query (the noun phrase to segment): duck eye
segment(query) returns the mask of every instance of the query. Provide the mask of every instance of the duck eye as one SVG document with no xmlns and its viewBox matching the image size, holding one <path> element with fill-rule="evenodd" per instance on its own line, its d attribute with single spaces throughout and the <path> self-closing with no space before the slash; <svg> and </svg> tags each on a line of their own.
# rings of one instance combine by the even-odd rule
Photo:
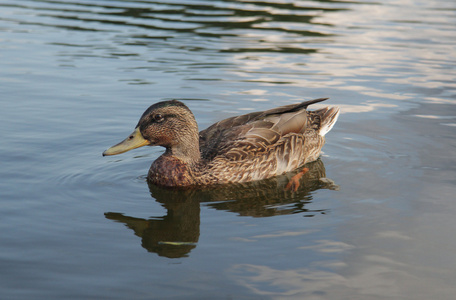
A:
<svg viewBox="0 0 456 300">
<path fill-rule="evenodd" d="M 155 122 L 162 122 L 164 119 L 163 115 L 161 114 L 155 114 L 153 117 Z"/>
</svg>

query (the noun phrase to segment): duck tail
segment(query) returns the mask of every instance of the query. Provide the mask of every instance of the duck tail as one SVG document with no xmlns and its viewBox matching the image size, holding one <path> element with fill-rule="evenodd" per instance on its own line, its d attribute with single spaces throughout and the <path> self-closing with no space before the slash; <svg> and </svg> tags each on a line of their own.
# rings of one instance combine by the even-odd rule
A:
<svg viewBox="0 0 456 300">
<path fill-rule="evenodd" d="M 321 120 L 320 128 L 319 133 L 322 136 L 324 136 L 332 129 L 336 122 L 338 118 L 340 112 L 340 108 L 338 107 L 327 107 L 316 111 L 314 112 L 316 113 L 320 116 Z"/>
</svg>

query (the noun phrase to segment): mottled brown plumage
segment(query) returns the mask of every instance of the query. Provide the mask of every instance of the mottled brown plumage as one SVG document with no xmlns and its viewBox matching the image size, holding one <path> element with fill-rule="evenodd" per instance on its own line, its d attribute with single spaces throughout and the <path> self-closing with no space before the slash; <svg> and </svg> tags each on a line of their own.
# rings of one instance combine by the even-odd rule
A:
<svg viewBox="0 0 456 300">
<path fill-rule="evenodd" d="M 291 171 L 318 158 L 325 141 L 325 135 L 332 127 L 336 121 L 339 113 L 339 107 L 325 108 L 313 111 L 306 110 L 309 105 L 326 100 L 326 97 L 314 100 L 279 107 L 265 111 L 252 113 L 226 119 L 216 123 L 199 133 L 196 121 L 190 110 L 182 103 L 176 100 L 159 102 L 148 108 L 141 117 L 135 130 L 127 139 L 105 151 L 102 155 L 113 155 L 146 145 L 158 145 L 166 148 L 165 153 L 152 163 L 147 177 L 151 183 L 164 186 L 183 187 L 246 182 L 268 178 Z"/>
</svg>

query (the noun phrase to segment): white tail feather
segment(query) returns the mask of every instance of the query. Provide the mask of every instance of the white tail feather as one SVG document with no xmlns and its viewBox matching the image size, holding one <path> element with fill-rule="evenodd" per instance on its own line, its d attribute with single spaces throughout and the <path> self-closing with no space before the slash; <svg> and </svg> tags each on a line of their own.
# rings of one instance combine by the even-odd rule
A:
<svg viewBox="0 0 456 300">
<path fill-rule="evenodd" d="M 327 110 L 321 114 L 321 126 L 319 132 L 320 136 L 324 136 L 332 129 L 336 122 L 338 118 L 340 112 L 340 108 L 338 107 L 333 107 L 329 108 L 324 108 Z"/>
</svg>

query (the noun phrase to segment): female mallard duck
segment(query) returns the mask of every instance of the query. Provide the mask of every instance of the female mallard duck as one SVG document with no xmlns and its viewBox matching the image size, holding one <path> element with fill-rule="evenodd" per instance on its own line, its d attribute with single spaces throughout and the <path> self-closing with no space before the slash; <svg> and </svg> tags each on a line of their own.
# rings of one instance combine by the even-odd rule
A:
<svg viewBox="0 0 456 300">
<path fill-rule="evenodd" d="M 123 141 L 105 151 L 102 156 L 119 154 L 146 145 L 166 147 L 166 152 L 151 164 L 147 179 L 154 184 L 172 187 L 183 187 L 245 182 L 264 179 L 292 171 L 305 164 L 318 158 L 325 141 L 325 134 L 331 130 L 339 114 L 339 107 L 324 108 L 313 111 L 305 111 L 309 105 L 323 101 L 329 98 L 322 98 L 301 103 L 283 106 L 265 111 L 251 113 L 223 120 L 198 133 L 198 127 L 193 114 L 187 106 L 176 100 L 159 102 L 151 106 L 144 112 L 132 134 Z"/>
</svg>

